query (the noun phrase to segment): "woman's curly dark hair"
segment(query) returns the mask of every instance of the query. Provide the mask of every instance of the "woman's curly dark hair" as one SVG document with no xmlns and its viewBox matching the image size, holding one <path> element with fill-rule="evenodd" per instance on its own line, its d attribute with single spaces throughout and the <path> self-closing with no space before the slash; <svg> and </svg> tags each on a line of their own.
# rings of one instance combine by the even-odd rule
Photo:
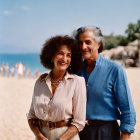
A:
<svg viewBox="0 0 140 140">
<path fill-rule="evenodd" d="M 42 64 L 45 68 L 53 69 L 54 67 L 54 63 L 53 65 L 52 59 L 55 54 L 59 49 L 62 45 L 66 45 L 71 51 L 72 52 L 71 59 L 71 63 L 67 70 L 69 73 L 73 73 L 73 74 L 78 72 L 80 69 L 82 65 L 82 56 L 81 56 L 79 48 L 75 44 L 75 40 L 67 35 L 63 36 L 56 36 L 49 39 L 45 42 L 41 51 L 40 58 L 40 60 Z"/>
</svg>

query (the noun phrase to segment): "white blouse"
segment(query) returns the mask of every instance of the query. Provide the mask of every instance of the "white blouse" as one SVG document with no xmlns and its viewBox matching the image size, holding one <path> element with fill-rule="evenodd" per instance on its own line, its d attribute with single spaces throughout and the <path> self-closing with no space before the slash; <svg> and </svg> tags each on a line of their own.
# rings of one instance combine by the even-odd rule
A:
<svg viewBox="0 0 140 140">
<path fill-rule="evenodd" d="M 50 73 L 46 76 L 42 78 L 41 76 L 37 81 L 36 81 L 33 94 L 31 106 L 28 114 L 27 115 L 27 119 L 38 118 L 42 120 L 50 121 L 55 122 L 63 120 L 67 120 L 71 118 L 72 118 L 72 120 L 71 124 L 76 126 L 80 132 L 84 128 L 85 124 L 86 114 L 86 90 L 85 81 L 83 77 L 78 76 L 74 74 L 70 74 L 67 72 L 63 79 L 59 84 L 55 90 L 54 94 L 52 94 L 51 82 Z"/>
</svg>

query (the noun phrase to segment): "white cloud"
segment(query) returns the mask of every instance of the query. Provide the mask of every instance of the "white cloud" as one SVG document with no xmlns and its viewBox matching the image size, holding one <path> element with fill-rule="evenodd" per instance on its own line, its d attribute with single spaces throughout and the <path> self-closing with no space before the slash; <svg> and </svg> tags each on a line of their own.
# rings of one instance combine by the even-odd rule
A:
<svg viewBox="0 0 140 140">
<path fill-rule="evenodd" d="M 4 10 L 3 13 L 5 15 L 12 15 L 14 13 L 12 11 L 8 10 Z"/>
<path fill-rule="evenodd" d="M 22 5 L 21 10 L 26 11 L 32 10 L 31 9 L 31 8 L 27 6 L 23 6 Z"/>
</svg>

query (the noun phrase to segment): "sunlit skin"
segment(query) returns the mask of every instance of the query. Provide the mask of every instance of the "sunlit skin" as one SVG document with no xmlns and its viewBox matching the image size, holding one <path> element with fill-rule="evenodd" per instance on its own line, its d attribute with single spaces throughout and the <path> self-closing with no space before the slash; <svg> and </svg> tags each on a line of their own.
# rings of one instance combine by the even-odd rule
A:
<svg viewBox="0 0 140 140">
<path fill-rule="evenodd" d="M 94 38 L 94 36 L 95 36 L 93 31 L 92 30 L 88 30 L 84 32 L 79 35 L 79 46 L 83 57 L 87 62 L 88 65 L 87 68 L 90 74 L 91 72 L 92 71 L 94 67 L 93 64 L 96 60 L 98 57 L 98 50 L 100 46 L 100 41 L 98 44 Z"/>
<path fill-rule="evenodd" d="M 71 51 L 66 45 L 62 45 L 53 57 L 53 59 L 54 67 L 52 71 L 53 75 L 53 77 L 57 77 L 56 78 L 59 76 L 60 78 L 61 76 L 63 77 L 66 71 L 70 64 L 71 60 Z"/>
<path fill-rule="evenodd" d="M 52 70 L 59 71 L 66 71 L 66 70 L 70 64 L 71 60 L 71 51 L 66 45 L 62 45 L 60 48 L 53 57 L 54 69 Z"/>
</svg>

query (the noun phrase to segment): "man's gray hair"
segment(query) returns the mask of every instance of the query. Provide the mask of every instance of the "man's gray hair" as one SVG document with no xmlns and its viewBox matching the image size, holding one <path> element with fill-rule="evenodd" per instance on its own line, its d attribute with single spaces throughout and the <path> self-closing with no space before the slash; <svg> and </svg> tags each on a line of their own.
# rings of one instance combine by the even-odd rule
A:
<svg viewBox="0 0 140 140">
<path fill-rule="evenodd" d="M 102 52 L 102 51 L 104 47 L 104 38 L 100 28 L 95 26 L 83 26 L 85 27 L 81 27 L 77 29 L 74 36 L 76 40 L 79 40 L 79 36 L 82 32 L 83 33 L 88 30 L 92 30 L 95 36 L 94 37 L 94 38 L 97 43 L 101 42 L 101 44 L 99 48 L 99 53 Z"/>
</svg>

